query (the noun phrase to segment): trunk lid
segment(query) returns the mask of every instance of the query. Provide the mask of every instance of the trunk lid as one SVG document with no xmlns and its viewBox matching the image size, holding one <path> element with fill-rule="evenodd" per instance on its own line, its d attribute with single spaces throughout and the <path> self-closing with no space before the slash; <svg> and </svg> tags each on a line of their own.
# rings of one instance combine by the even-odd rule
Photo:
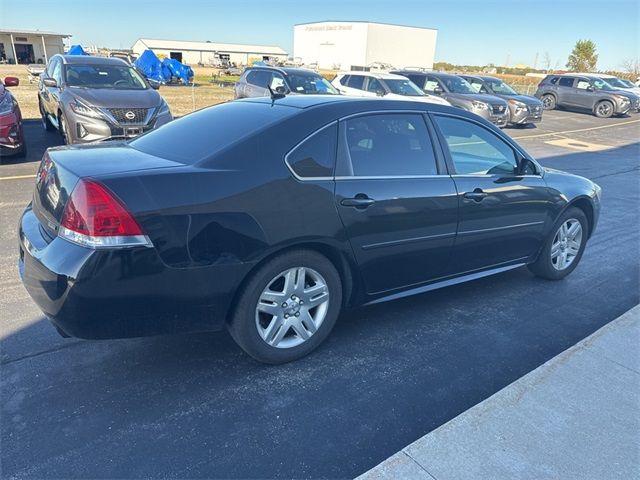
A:
<svg viewBox="0 0 640 480">
<path fill-rule="evenodd" d="M 139 151 L 129 147 L 124 143 L 115 145 L 111 143 L 71 147 L 54 148 L 47 150 L 38 169 L 32 203 L 34 212 L 46 232 L 53 237 L 57 234 L 64 209 L 69 198 L 79 179 L 89 177 L 96 179 L 152 169 L 180 167 L 182 163 L 156 157 Z"/>
</svg>

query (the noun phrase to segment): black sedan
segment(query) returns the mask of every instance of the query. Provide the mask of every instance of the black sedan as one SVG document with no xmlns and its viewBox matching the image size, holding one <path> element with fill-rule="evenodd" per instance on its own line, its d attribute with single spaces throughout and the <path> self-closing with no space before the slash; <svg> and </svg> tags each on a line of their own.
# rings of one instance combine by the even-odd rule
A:
<svg viewBox="0 0 640 480">
<path fill-rule="evenodd" d="M 519 145 L 488 122 L 462 110 L 439 105 L 379 99 L 293 96 L 235 101 L 199 111 L 126 143 L 52 148 L 45 154 L 38 171 L 33 199 L 22 216 L 19 230 L 20 270 L 26 290 L 63 335 L 96 339 L 227 328 L 240 346 L 258 360 L 273 363 L 291 361 L 311 352 L 327 337 L 342 309 L 411 295 L 524 266 L 540 277 L 558 281 L 574 270 L 598 221 L 601 188 L 585 178 L 542 168 Z"/>
</svg>

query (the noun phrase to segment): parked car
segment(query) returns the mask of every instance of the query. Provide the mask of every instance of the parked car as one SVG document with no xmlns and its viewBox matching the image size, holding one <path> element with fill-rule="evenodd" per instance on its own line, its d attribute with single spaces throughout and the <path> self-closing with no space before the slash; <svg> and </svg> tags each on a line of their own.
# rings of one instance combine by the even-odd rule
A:
<svg viewBox="0 0 640 480">
<path fill-rule="evenodd" d="M 22 157 L 26 156 L 27 148 L 24 136 L 21 110 L 16 99 L 6 87 L 19 86 L 19 79 L 15 77 L 5 77 L 4 81 L 0 80 L 0 164 L 3 157 L 14 156 Z"/>
<path fill-rule="evenodd" d="M 499 78 L 488 76 L 459 75 L 468 82 L 477 93 L 493 95 L 502 98 L 507 101 L 509 108 L 509 118 L 508 122 L 513 125 L 524 125 L 541 122 L 543 113 L 543 106 L 540 100 L 531 96 L 518 94 L 515 90 Z"/>
<path fill-rule="evenodd" d="M 172 118 L 169 106 L 154 88 L 131 66 L 122 59 L 79 55 L 56 55 L 51 57 L 44 72 L 40 75 L 38 96 L 40 112 L 44 128 L 49 131 L 58 130 L 67 144 L 84 143 L 103 140 L 131 138 L 170 122 Z"/>
<path fill-rule="evenodd" d="M 533 274 L 552 280 L 562 279 L 576 268 L 599 218 L 601 189 L 589 179 L 541 167 L 520 145 L 488 122 L 461 109 L 421 102 L 329 96 L 297 96 L 234 101 L 200 110 L 129 142 L 51 148 L 46 152 L 38 170 L 33 198 L 21 217 L 19 229 L 19 270 L 29 295 L 65 335 L 87 338 L 127 337 L 179 331 L 204 331 L 228 328 L 236 342 L 255 359 L 273 364 L 291 361 L 311 352 L 326 338 L 343 308 L 392 300 L 528 265 Z M 487 298 L 497 294 L 488 286 Z"/>
<path fill-rule="evenodd" d="M 592 78 L 596 78 L 600 79 L 604 81 L 612 87 L 621 91 L 626 92 L 632 93 L 640 98 L 640 87 L 635 86 L 633 83 L 628 80 L 619 78 L 612 75 L 603 74 L 597 73 L 586 73 L 584 74 L 579 74 Z M 636 111 L 640 111 L 640 101 L 637 106 Z"/>
<path fill-rule="evenodd" d="M 273 92 L 285 94 L 307 94 L 338 95 L 338 91 L 323 77 L 314 71 L 303 68 L 273 67 L 252 67 L 246 69 L 239 80 L 235 85 L 234 93 L 236 99 L 244 98 L 265 97 L 270 96 L 269 87 Z"/>
<path fill-rule="evenodd" d="M 542 100 L 545 110 L 550 110 L 558 107 L 589 111 L 599 118 L 607 118 L 613 115 L 623 115 L 640 107 L 640 98 L 631 93 L 615 89 L 603 80 L 578 74 L 555 74 L 546 76 L 538 86 L 535 96 Z"/>
<path fill-rule="evenodd" d="M 343 94 L 352 96 L 371 97 L 384 97 L 388 99 L 421 101 L 431 103 L 445 105 L 450 105 L 449 102 L 437 96 L 426 94 L 407 78 L 402 76 L 389 73 L 359 72 L 352 72 L 338 73 L 331 83 Z"/>
<path fill-rule="evenodd" d="M 456 75 L 437 72 L 426 72 L 409 70 L 391 72 L 407 77 L 426 93 L 440 96 L 452 105 L 474 113 L 489 121 L 499 127 L 505 127 L 509 119 L 508 105 L 506 101 L 493 95 L 480 94 L 474 91 L 467 81 Z"/>
</svg>

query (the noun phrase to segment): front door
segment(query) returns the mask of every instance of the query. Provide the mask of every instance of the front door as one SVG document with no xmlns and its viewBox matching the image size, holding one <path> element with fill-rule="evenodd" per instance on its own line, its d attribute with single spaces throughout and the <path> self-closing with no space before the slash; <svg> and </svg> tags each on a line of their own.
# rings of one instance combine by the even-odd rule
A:
<svg viewBox="0 0 640 480">
<path fill-rule="evenodd" d="M 434 115 L 434 121 L 440 133 L 457 189 L 460 207 L 456 243 L 453 252 L 453 268 L 457 274 L 508 264 L 527 261 L 538 252 L 544 241 L 545 222 L 550 218 L 551 196 L 537 166 L 529 162 L 525 170 L 521 170 L 522 163 L 518 161 L 520 155 L 511 144 L 487 127 L 478 122 L 454 116 Z"/>
<path fill-rule="evenodd" d="M 450 252 L 454 243 L 458 204 L 454 182 L 450 176 L 442 172 L 444 164 L 438 168 L 432 142 L 424 115 L 417 113 L 395 113 L 367 114 L 341 121 L 336 172 L 336 205 L 360 268 L 367 293 L 378 294 L 402 287 L 419 284 L 448 274 Z"/>
</svg>

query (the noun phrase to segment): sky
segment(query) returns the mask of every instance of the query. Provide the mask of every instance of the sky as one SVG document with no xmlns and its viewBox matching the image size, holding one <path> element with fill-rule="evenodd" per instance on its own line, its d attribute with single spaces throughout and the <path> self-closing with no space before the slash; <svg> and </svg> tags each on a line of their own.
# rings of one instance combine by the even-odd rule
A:
<svg viewBox="0 0 640 480">
<path fill-rule="evenodd" d="M 640 58 L 640 0 L 350 0 L 219 0 L 0 0 L 0 28 L 47 30 L 72 34 L 72 43 L 114 48 L 130 48 L 138 38 L 148 38 L 276 45 L 293 55 L 293 24 L 329 20 L 382 22 L 438 29 L 436 60 L 459 64 L 534 65 L 537 55 L 537 68 L 546 68 L 547 51 L 553 68 L 563 68 L 577 39 L 590 39 L 595 42 L 599 56 L 597 68 L 603 70 L 620 70 L 624 61 Z"/>
</svg>

